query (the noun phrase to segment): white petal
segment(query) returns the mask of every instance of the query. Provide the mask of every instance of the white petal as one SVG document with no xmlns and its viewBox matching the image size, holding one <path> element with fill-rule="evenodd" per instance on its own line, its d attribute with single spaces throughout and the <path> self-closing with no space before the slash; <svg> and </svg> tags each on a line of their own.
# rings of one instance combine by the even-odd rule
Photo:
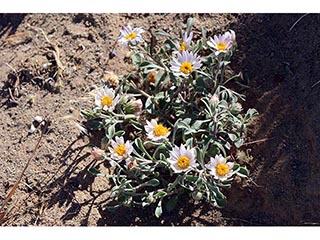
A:
<svg viewBox="0 0 320 240">
<path fill-rule="evenodd" d="M 111 145 L 114 149 L 115 148 L 119 145 L 113 140 L 111 140 Z"/>
<path fill-rule="evenodd" d="M 150 123 L 151 123 L 151 125 L 153 128 L 157 126 L 158 125 L 156 120 L 154 119 L 152 119 Z"/>
</svg>

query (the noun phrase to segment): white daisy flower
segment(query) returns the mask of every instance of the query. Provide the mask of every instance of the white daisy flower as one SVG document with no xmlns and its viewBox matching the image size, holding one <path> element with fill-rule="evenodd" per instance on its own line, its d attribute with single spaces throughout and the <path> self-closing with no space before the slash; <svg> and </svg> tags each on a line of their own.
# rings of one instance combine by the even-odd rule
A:
<svg viewBox="0 0 320 240">
<path fill-rule="evenodd" d="M 214 176 L 214 178 L 224 181 L 231 177 L 233 174 L 234 173 L 233 170 L 234 163 L 232 162 L 227 162 L 226 158 L 225 158 L 220 154 L 221 155 L 217 155 L 213 158 L 211 157 L 209 163 L 205 165 L 207 169 L 211 170 L 210 171 L 210 174 Z"/>
<path fill-rule="evenodd" d="M 170 153 L 170 157 L 167 159 L 175 173 L 179 173 L 185 171 L 190 170 L 200 165 L 196 163 L 195 155 L 195 151 L 192 147 L 191 150 L 189 147 L 185 148 L 185 146 L 181 144 L 180 148 L 176 146 L 174 148 Z"/>
<path fill-rule="evenodd" d="M 119 96 L 115 97 L 115 92 L 113 89 L 106 87 L 104 88 L 99 90 L 95 95 L 95 105 L 101 108 L 106 111 L 113 111 L 115 107 L 119 100 Z"/>
<path fill-rule="evenodd" d="M 156 120 L 154 119 L 153 119 L 149 122 L 150 121 L 146 120 L 147 125 L 144 126 L 145 129 L 147 133 L 147 137 L 153 141 L 158 141 L 162 139 L 167 139 L 170 134 L 170 128 L 165 127 L 161 124 L 158 124 Z"/>
<path fill-rule="evenodd" d="M 133 150 L 133 146 L 132 145 L 128 140 L 125 142 L 123 137 L 117 137 L 116 135 L 115 140 L 111 140 L 111 147 L 108 148 L 111 153 L 111 158 L 118 160 L 121 160 L 126 159 L 129 157 Z"/>
<path fill-rule="evenodd" d="M 232 46 L 232 39 L 231 41 L 232 34 L 228 32 L 226 33 L 222 34 L 224 35 L 219 34 L 219 36 L 215 35 L 213 40 L 210 36 L 210 40 L 208 41 L 207 42 L 208 45 L 216 50 L 216 54 L 218 54 L 221 52 L 225 52 L 231 48 Z"/>
<path fill-rule="evenodd" d="M 181 75 L 186 77 L 187 76 L 191 74 L 195 69 L 199 69 L 202 66 L 200 58 L 197 54 L 193 54 L 192 52 L 184 51 L 182 53 L 178 53 L 177 56 L 177 58 L 173 57 L 171 64 L 172 65 L 170 69 L 178 76 Z"/>
<path fill-rule="evenodd" d="M 192 41 L 193 33 L 194 32 L 190 32 L 189 36 L 187 32 L 185 33 L 184 33 L 183 37 L 183 41 L 181 43 L 177 43 L 175 44 L 177 49 L 179 49 L 179 52 L 187 51 L 189 48 Z M 176 53 L 178 53 L 177 51 Z"/>
<path fill-rule="evenodd" d="M 142 28 L 134 28 L 133 30 L 129 24 L 127 27 L 123 27 L 121 31 L 120 30 L 120 35 L 118 39 L 118 41 L 126 47 L 128 44 L 129 43 L 133 45 L 135 45 L 139 42 L 144 42 L 143 38 L 142 38 L 141 34 L 145 32 Z"/>
</svg>

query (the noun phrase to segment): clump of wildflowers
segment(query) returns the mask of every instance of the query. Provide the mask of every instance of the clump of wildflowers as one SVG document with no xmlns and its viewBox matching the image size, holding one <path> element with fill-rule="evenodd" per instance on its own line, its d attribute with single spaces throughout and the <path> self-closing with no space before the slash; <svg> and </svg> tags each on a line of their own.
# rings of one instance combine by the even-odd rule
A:
<svg viewBox="0 0 320 240">
<path fill-rule="evenodd" d="M 106 176 L 111 180 L 113 185 L 110 197 L 118 202 L 113 207 L 138 205 L 142 207 L 156 203 L 155 214 L 158 218 L 162 213 L 162 205 L 166 203 L 169 210 L 175 201 L 164 201 L 187 193 L 196 201 L 203 200 L 219 207 L 225 206 L 224 189 L 231 187 L 235 179 L 249 177 L 249 172 L 235 152 L 241 152 L 246 138 L 246 130 L 252 118 L 257 115 L 256 109 L 248 109 L 245 113 L 241 103 L 246 97 L 232 89 L 228 88 L 227 82 L 240 80 L 240 74 L 231 76 L 230 60 L 236 47 L 236 36 L 234 31 L 208 37 L 204 27 L 201 34 L 197 35 L 190 30 L 194 21 L 188 19 L 187 28 L 181 40 L 161 30 L 150 33 L 156 41 L 149 42 L 141 37 L 144 31 L 140 28 L 123 27 L 120 32 L 119 43 L 129 48 L 133 71 L 119 76 L 111 74 L 105 76 L 103 86 L 96 90 L 93 109 L 81 113 L 85 117 L 88 131 L 101 131 L 103 135 L 101 142 L 104 150 L 94 148 L 92 154 L 96 160 L 105 161 L 110 165 L 110 174 L 99 174 L 98 170 L 89 169 L 91 173 Z"/>
</svg>

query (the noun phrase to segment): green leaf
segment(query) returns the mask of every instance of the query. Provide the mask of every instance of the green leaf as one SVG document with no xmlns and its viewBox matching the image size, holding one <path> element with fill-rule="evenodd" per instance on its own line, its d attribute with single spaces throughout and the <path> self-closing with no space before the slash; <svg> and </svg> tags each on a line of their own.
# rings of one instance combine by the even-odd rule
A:
<svg viewBox="0 0 320 240">
<path fill-rule="evenodd" d="M 194 51 L 195 53 L 199 52 L 202 48 L 203 46 L 203 42 L 200 40 L 198 40 L 196 46 L 195 50 Z"/>
<path fill-rule="evenodd" d="M 197 147 L 196 148 L 196 158 L 198 161 L 199 162 L 203 162 L 204 152 Z"/>
<path fill-rule="evenodd" d="M 256 109 L 251 108 L 249 109 L 248 110 L 246 114 L 245 113 L 244 121 L 246 122 L 248 121 L 253 117 L 257 115 L 258 115 L 258 113 Z"/>
<path fill-rule="evenodd" d="M 153 99 L 153 96 L 149 96 L 151 97 L 148 97 L 145 104 L 145 108 L 149 114 L 154 114 L 155 110 L 155 108 L 154 104 L 151 99 L 152 97 Z"/>
<path fill-rule="evenodd" d="M 143 131 L 144 130 L 144 126 L 140 123 L 136 121 L 131 119 L 130 122 L 134 128 L 135 128 L 140 131 Z"/>
<path fill-rule="evenodd" d="M 163 145 L 161 142 L 161 145 L 157 147 L 155 151 L 154 150 L 153 158 L 155 159 L 159 159 L 160 157 L 160 153 L 164 153 L 163 154 L 167 153 L 168 150 L 167 149 L 164 143 Z"/>
<path fill-rule="evenodd" d="M 240 165 L 238 164 L 234 164 L 233 169 L 231 169 L 235 172 L 239 170 L 240 169 Z"/>
<path fill-rule="evenodd" d="M 243 145 L 244 141 L 242 138 L 240 138 L 235 142 L 234 143 L 237 148 L 239 148 Z"/>
<path fill-rule="evenodd" d="M 155 196 L 153 197 L 157 198 L 161 197 L 162 198 L 167 195 L 167 193 L 163 191 L 159 191 L 153 195 Z"/>
<path fill-rule="evenodd" d="M 126 199 L 127 201 L 127 198 L 124 194 L 120 194 L 122 195 L 118 196 L 118 202 L 123 203 L 121 204 L 125 203 Z"/>
<path fill-rule="evenodd" d="M 163 68 L 148 61 L 146 61 L 142 62 L 139 66 L 141 68 L 150 69 L 148 70 L 143 71 L 146 73 L 154 70 L 155 69 L 163 69 Z"/>
<path fill-rule="evenodd" d="M 197 191 L 196 191 L 192 193 L 192 198 L 197 201 L 201 200 L 203 195 L 201 192 Z"/>
<path fill-rule="evenodd" d="M 205 27 L 203 26 L 201 26 L 202 37 L 205 41 L 207 35 L 207 31 Z"/>
<path fill-rule="evenodd" d="M 179 130 L 179 128 L 184 129 L 189 129 L 190 127 L 191 118 L 186 118 L 183 120 L 179 119 L 176 123 L 175 125 Z"/>
<path fill-rule="evenodd" d="M 109 139 L 112 139 L 115 133 L 115 127 L 116 126 L 112 125 L 108 127 L 107 131 L 107 135 Z"/>
<path fill-rule="evenodd" d="M 237 135 L 236 135 L 232 133 L 228 133 L 228 135 L 231 141 L 233 141 L 233 142 L 238 138 Z"/>
<path fill-rule="evenodd" d="M 86 127 L 90 130 L 94 130 L 92 131 L 96 130 L 100 130 L 102 127 L 102 122 L 98 120 L 91 120 L 89 122 L 88 120 Z"/>
<path fill-rule="evenodd" d="M 166 204 L 166 208 L 168 212 L 170 212 L 176 207 L 178 200 L 178 195 L 174 195 L 176 196 L 172 196 L 168 201 Z"/>
<path fill-rule="evenodd" d="M 92 174 L 96 176 L 104 176 L 106 175 L 102 173 L 97 169 L 93 167 L 90 167 L 90 169 L 89 167 L 87 171 Z"/>
<path fill-rule="evenodd" d="M 151 186 L 155 187 L 159 185 L 160 184 L 159 180 L 154 178 L 155 179 L 152 179 L 140 185 L 141 186 Z"/>
<path fill-rule="evenodd" d="M 213 190 L 215 195 L 215 199 L 218 207 L 222 207 L 224 206 L 226 202 L 226 198 L 220 191 L 218 187 L 214 187 Z"/>
<path fill-rule="evenodd" d="M 144 146 L 141 139 L 139 138 L 137 138 L 134 142 L 139 149 L 144 153 L 151 159 L 152 159 L 152 158 L 147 151 Z"/>
<path fill-rule="evenodd" d="M 146 61 L 145 61 L 140 64 L 140 68 L 145 67 L 151 65 L 153 65 L 153 63 Z"/>
<path fill-rule="evenodd" d="M 154 35 L 160 35 L 164 36 L 171 37 L 171 35 L 163 30 L 161 29 L 154 31 Z"/>
<path fill-rule="evenodd" d="M 199 179 L 198 178 L 197 176 L 190 175 L 186 175 L 186 177 L 185 177 L 188 181 L 195 182 Z"/>
<path fill-rule="evenodd" d="M 243 177 L 248 177 L 249 175 L 249 170 L 244 167 L 240 167 L 240 168 L 236 173 L 238 176 Z"/>
<path fill-rule="evenodd" d="M 170 49 L 177 49 L 177 48 L 174 42 L 172 42 L 174 41 L 169 39 L 165 41 L 165 44 L 169 45 Z"/>
<path fill-rule="evenodd" d="M 186 144 L 184 145 L 191 147 L 193 146 L 193 138 L 189 138 L 186 140 Z"/>
<path fill-rule="evenodd" d="M 191 127 L 192 128 L 196 130 L 200 129 L 201 125 L 203 124 L 211 121 L 211 119 L 206 119 L 208 120 L 199 120 L 195 121 Z"/>
<path fill-rule="evenodd" d="M 194 18 L 188 18 L 187 23 L 187 27 L 186 31 L 189 33 L 190 33 L 192 25 L 194 24 L 195 20 Z"/>
<path fill-rule="evenodd" d="M 124 130 L 120 130 L 114 133 L 116 134 L 113 135 L 118 136 L 122 136 L 126 133 L 125 132 Z"/>
<path fill-rule="evenodd" d="M 162 199 L 160 199 L 157 206 L 155 210 L 155 215 L 158 219 L 162 214 Z"/>
<path fill-rule="evenodd" d="M 225 198 L 221 199 L 216 198 L 215 201 L 216 199 L 217 207 L 223 208 L 221 207 L 224 207 L 226 203 L 226 199 Z"/>
</svg>

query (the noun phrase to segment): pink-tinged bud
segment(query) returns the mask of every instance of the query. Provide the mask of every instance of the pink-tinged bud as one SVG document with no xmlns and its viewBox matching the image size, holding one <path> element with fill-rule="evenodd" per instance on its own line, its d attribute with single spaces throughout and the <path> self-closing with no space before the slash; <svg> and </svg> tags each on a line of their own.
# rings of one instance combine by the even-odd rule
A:
<svg viewBox="0 0 320 240">
<path fill-rule="evenodd" d="M 126 165 L 129 170 L 135 169 L 137 167 L 137 163 L 136 160 L 128 159 L 126 161 Z"/>
<path fill-rule="evenodd" d="M 141 100 L 142 99 L 138 99 L 134 98 L 132 99 L 124 105 L 124 109 L 126 113 L 131 114 L 140 115 L 142 111 L 143 104 Z"/>
<path fill-rule="evenodd" d="M 229 30 L 230 34 L 230 37 L 233 44 L 237 43 L 236 42 L 236 35 L 234 31 L 233 30 Z"/>
<path fill-rule="evenodd" d="M 212 95 L 212 97 L 210 98 L 210 102 L 214 105 L 218 105 L 220 101 L 219 98 L 220 97 L 216 94 Z"/>
<path fill-rule="evenodd" d="M 132 103 L 134 107 L 135 114 L 140 114 L 142 110 L 143 104 L 141 100 L 142 99 L 137 99 L 139 100 L 133 100 Z"/>
<path fill-rule="evenodd" d="M 105 151 L 99 148 L 95 147 L 94 146 L 91 152 L 91 155 L 96 159 L 98 160 L 104 158 L 105 156 Z"/>
</svg>

